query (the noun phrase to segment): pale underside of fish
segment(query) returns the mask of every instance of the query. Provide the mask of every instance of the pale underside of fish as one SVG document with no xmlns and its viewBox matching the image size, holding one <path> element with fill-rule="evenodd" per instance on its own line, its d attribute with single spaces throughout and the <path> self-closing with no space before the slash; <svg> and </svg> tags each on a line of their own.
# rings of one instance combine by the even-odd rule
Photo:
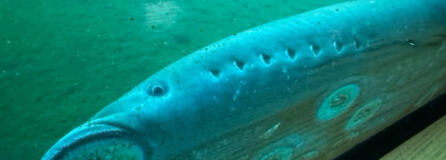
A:
<svg viewBox="0 0 446 160">
<path fill-rule="evenodd" d="M 269 23 L 234 35 L 203 48 L 177 61 L 153 75 L 119 99 L 110 104 L 86 123 L 70 132 L 53 146 L 41 159 L 135 159 L 158 160 L 178 159 L 215 160 L 245 159 L 249 160 L 288 159 L 332 159 L 413 111 L 437 96 L 446 92 L 446 0 L 360 0 L 326 7 Z"/>
</svg>

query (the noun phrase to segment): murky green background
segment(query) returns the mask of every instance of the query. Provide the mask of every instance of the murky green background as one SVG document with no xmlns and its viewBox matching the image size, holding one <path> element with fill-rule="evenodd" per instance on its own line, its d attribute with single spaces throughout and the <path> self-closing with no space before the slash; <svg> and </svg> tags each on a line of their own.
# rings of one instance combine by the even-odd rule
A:
<svg viewBox="0 0 446 160">
<path fill-rule="evenodd" d="M 66 133 L 89 118 L 104 106 L 111 102 L 152 74 L 168 64 L 201 47 L 227 36 L 264 23 L 323 6 L 346 0 L 172 0 L 44 0 L 40 1 L 26 0 L 1 0 L 0 5 L 0 155 L 0 160 L 39 159 L 47 149 Z"/>
</svg>

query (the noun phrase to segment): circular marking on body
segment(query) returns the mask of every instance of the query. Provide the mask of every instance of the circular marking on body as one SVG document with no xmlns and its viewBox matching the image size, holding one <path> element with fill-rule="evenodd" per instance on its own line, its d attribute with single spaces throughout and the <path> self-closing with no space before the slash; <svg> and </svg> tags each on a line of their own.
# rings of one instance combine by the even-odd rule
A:
<svg viewBox="0 0 446 160">
<path fill-rule="evenodd" d="M 317 117 L 321 120 L 329 120 L 334 118 L 344 112 L 349 108 L 350 108 L 358 96 L 359 96 L 360 88 L 357 84 L 351 84 L 347 85 L 337 89 L 324 99 L 321 105 L 318 110 L 317 115 Z"/>
<path fill-rule="evenodd" d="M 363 124 L 375 115 L 381 107 L 382 105 L 382 99 L 375 99 L 371 101 L 362 106 L 354 112 L 350 119 L 348 121 L 345 127 L 346 130 L 350 130 L 356 128 L 362 124 Z"/>
<path fill-rule="evenodd" d="M 234 61 L 235 66 L 239 69 L 242 70 L 243 70 L 243 68 L 245 65 L 246 64 L 241 61 L 236 61 L 238 60 Z"/>
<path fill-rule="evenodd" d="M 339 41 L 334 41 L 333 44 L 333 46 L 337 52 L 341 52 L 343 48 L 342 43 L 338 42 Z"/>
<path fill-rule="evenodd" d="M 292 61 L 295 57 L 296 53 L 296 51 L 295 50 L 291 48 L 287 48 L 285 52 L 286 52 L 286 53 L 289 57 Z"/>
<path fill-rule="evenodd" d="M 220 72 L 218 70 L 212 69 L 211 68 L 210 73 L 211 75 L 216 78 L 220 76 Z"/>
<path fill-rule="evenodd" d="M 239 60 L 235 60 L 234 63 L 234 64 L 239 70 L 243 70 L 245 64 L 243 64 L 245 63 Z"/>
<path fill-rule="evenodd" d="M 290 160 L 292 156 L 294 149 L 290 147 L 280 147 L 282 148 L 278 148 L 266 154 L 259 159 L 261 160 Z"/>
<path fill-rule="evenodd" d="M 313 54 L 313 55 L 317 57 L 320 53 L 320 47 L 318 45 L 312 44 L 311 46 L 310 44 L 310 49 Z"/>
<path fill-rule="evenodd" d="M 265 64 L 270 64 L 271 56 L 268 55 L 264 53 L 262 53 L 260 57 L 261 57 L 261 58 Z"/>
</svg>

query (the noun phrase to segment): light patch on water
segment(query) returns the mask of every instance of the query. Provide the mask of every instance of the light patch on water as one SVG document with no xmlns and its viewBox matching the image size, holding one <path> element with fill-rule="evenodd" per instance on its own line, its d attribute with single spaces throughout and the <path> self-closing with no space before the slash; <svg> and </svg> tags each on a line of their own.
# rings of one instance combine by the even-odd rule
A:
<svg viewBox="0 0 446 160">
<path fill-rule="evenodd" d="M 236 101 L 238 97 L 238 96 L 240 93 L 240 88 L 238 88 L 234 94 L 232 98 L 233 101 Z"/>
<path fill-rule="evenodd" d="M 212 99 L 217 102 L 218 100 L 218 99 L 215 95 L 211 97 L 213 98 Z"/>
<path fill-rule="evenodd" d="M 441 68 L 443 69 L 440 71 L 441 74 L 445 74 L 446 72 L 446 67 L 445 68 Z"/>
<path fill-rule="evenodd" d="M 146 13 L 145 14 L 146 18 L 146 22 L 148 26 L 154 29 L 160 26 L 170 26 L 176 23 L 176 20 L 178 16 L 182 11 L 182 10 L 175 2 L 171 1 L 161 1 L 159 2 L 153 2 L 145 4 L 145 9 Z"/>
<path fill-rule="evenodd" d="M 281 122 L 277 123 L 272 127 L 265 132 L 265 133 L 261 135 L 261 138 L 266 138 L 264 139 L 271 137 L 275 131 L 279 128 L 281 123 L 279 123 Z"/>
<path fill-rule="evenodd" d="M 432 62 L 428 64 L 428 67 L 433 67 L 434 66 L 434 62 Z"/>
<path fill-rule="evenodd" d="M 444 42 L 441 46 L 437 52 L 437 55 L 445 54 L 446 52 L 446 42 Z"/>
<path fill-rule="evenodd" d="M 415 71 L 411 76 L 410 78 L 412 79 L 416 79 L 420 76 L 417 76 L 421 73 L 419 71 Z M 431 67 L 431 66 L 430 65 L 430 67 Z"/>
<path fill-rule="evenodd" d="M 283 67 L 282 70 L 283 73 L 287 73 L 287 68 L 285 67 Z"/>
<path fill-rule="evenodd" d="M 286 79 L 289 80 L 290 80 L 290 76 L 288 75 L 288 71 L 286 67 L 284 67 L 286 66 L 282 67 L 282 71 L 285 75 L 286 73 Z"/>
<path fill-rule="evenodd" d="M 402 77 L 397 81 L 396 86 L 400 86 L 406 83 L 407 80 L 406 77 Z"/>
<path fill-rule="evenodd" d="M 393 81 L 394 76 L 393 75 L 389 75 L 386 80 L 387 83 L 388 81 L 388 83 Z"/>
<path fill-rule="evenodd" d="M 208 150 L 198 151 L 194 150 L 193 152 L 192 150 L 192 153 L 194 157 L 195 160 L 204 160 L 208 159 L 205 157 L 207 157 L 206 155 L 208 154 Z"/>
</svg>

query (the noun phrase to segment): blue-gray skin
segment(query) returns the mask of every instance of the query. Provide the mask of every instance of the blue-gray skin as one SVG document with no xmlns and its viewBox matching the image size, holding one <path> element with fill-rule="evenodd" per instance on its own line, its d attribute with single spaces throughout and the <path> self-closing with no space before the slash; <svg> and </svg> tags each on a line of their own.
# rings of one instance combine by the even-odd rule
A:
<svg viewBox="0 0 446 160">
<path fill-rule="evenodd" d="M 195 147 L 205 144 L 217 137 L 223 137 L 229 133 L 238 134 L 237 130 L 248 126 L 277 113 L 311 97 L 321 101 L 310 107 L 315 110 L 295 117 L 308 117 L 322 121 L 336 118 L 344 109 L 330 115 L 325 114 L 324 107 L 320 107 L 325 96 L 320 94 L 343 86 L 348 86 L 354 91 L 345 91 L 346 94 L 354 94 L 352 98 L 368 96 L 363 90 L 378 90 L 386 92 L 394 89 L 378 89 L 413 83 L 397 81 L 408 75 L 436 70 L 436 74 L 430 74 L 427 80 L 420 80 L 419 86 L 445 78 L 445 47 L 438 49 L 446 38 L 446 0 L 363 0 L 334 5 L 269 23 L 240 33 L 210 45 L 179 60 L 150 77 L 125 95 L 102 110 L 88 122 L 72 131 L 56 143 L 44 156 L 43 160 L 88 158 L 107 159 L 114 156 L 127 158 L 162 160 L 177 158 L 195 151 Z M 268 159 L 246 153 L 246 157 L 219 156 L 227 153 L 210 151 L 205 154 L 195 155 L 194 159 L 218 159 L 222 157 L 226 159 L 238 159 L 245 158 Z M 404 58 L 420 52 L 425 52 L 423 57 L 430 60 L 429 65 L 422 58 L 412 59 L 414 65 L 427 67 L 410 67 L 410 72 L 396 70 L 405 63 Z M 229 146 L 256 145 L 254 144 L 235 144 L 240 143 L 256 142 L 257 133 L 253 133 L 252 140 L 229 141 Z M 399 99 L 409 99 L 422 96 L 411 92 L 403 94 L 393 94 Z M 293 128 L 279 123 L 262 135 L 275 137 L 274 130 L 279 127 Z M 280 153 L 279 149 L 269 154 L 281 154 L 284 160 L 297 155 L 291 153 Z M 385 69 L 379 68 L 387 63 L 394 67 Z M 105 148 L 120 143 L 124 147 Z M 312 156 L 318 152 L 311 152 L 303 156 Z M 437 92 L 444 91 L 444 87 L 437 87 Z M 414 88 L 400 86 L 407 91 Z M 257 148 L 254 152 L 260 152 L 265 149 Z M 385 97 L 378 102 L 386 103 Z M 125 157 L 122 152 L 128 152 L 129 156 Z M 351 127 L 361 123 L 356 121 Z M 324 133 L 311 132 L 315 135 Z M 121 148 L 125 151 L 115 151 Z M 438 67 L 433 69 L 426 66 Z M 408 100 L 408 104 L 415 102 Z M 391 80 L 393 76 L 395 83 Z"/>
</svg>

